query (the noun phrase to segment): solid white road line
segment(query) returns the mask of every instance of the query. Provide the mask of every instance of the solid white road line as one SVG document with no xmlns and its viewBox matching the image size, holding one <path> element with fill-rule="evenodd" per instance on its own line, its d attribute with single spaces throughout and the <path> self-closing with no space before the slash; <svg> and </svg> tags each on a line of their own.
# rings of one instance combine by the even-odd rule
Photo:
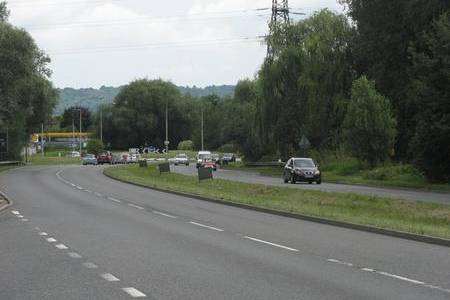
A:
<svg viewBox="0 0 450 300">
<path fill-rule="evenodd" d="M 129 294 L 131 297 L 136 298 L 141 298 L 146 297 L 146 295 L 138 290 L 132 287 L 128 287 L 126 288 L 122 288 L 122 290 Z"/>
<path fill-rule="evenodd" d="M 56 245 L 55 246 L 55 247 L 61 250 L 65 250 L 69 248 L 63 244 L 58 244 Z"/>
<path fill-rule="evenodd" d="M 11 211 L 11 213 L 15 215 L 19 215 L 21 213 L 18 211 Z"/>
<path fill-rule="evenodd" d="M 107 281 L 112 282 L 117 282 L 121 280 L 119 279 L 113 275 L 109 273 L 103 273 L 105 274 L 101 274 L 101 277 Z"/>
<path fill-rule="evenodd" d="M 84 267 L 91 269 L 95 269 L 99 267 L 93 263 L 89 262 L 85 262 L 84 264 L 83 262 L 83 266 L 86 266 Z"/>
<path fill-rule="evenodd" d="M 46 236 L 49 235 L 45 232 L 40 232 L 39 235 L 42 236 Z"/>
<path fill-rule="evenodd" d="M 167 217 L 175 219 L 176 218 L 178 217 L 171 215 L 161 212 L 157 211 L 153 211 L 154 214 L 156 214 Z"/>
<path fill-rule="evenodd" d="M 123 202 L 119 200 L 112 197 L 108 197 L 108 199 L 114 202 L 118 203 L 122 203 Z"/>
<path fill-rule="evenodd" d="M 287 250 L 295 252 L 298 252 L 299 250 L 285 246 L 278 244 L 262 240 L 254 238 L 248 236 L 244 236 L 244 238 L 254 241 L 262 243 L 273 246 Z"/>
<path fill-rule="evenodd" d="M 137 205 L 132 204 L 128 204 L 128 206 L 141 210 L 144 210 L 144 208 Z"/>
<path fill-rule="evenodd" d="M 189 223 L 197 226 L 213 230 L 217 231 L 222 232 L 225 230 L 214 227 L 202 224 L 196 222 L 190 221 Z"/>
<path fill-rule="evenodd" d="M 52 243 L 57 242 L 57 240 L 53 238 L 47 238 L 47 240 L 46 238 L 47 242 Z"/>
<path fill-rule="evenodd" d="M 75 252 L 71 252 L 67 254 L 72 258 L 82 258 L 82 256 Z"/>
</svg>

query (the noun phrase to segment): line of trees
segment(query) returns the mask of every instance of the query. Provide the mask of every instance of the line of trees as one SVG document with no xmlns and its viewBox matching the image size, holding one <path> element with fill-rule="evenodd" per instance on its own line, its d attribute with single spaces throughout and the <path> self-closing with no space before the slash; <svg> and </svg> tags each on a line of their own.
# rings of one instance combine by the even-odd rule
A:
<svg viewBox="0 0 450 300">
<path fill-rule="evenodd" d="M 313 148 L 319 151 L 337 151 L 344 149 L 372 166 L 391 158 L 401 162 L 412 162 L 432 180 L 448 181 L 450 173 L 450 99 L 449 53 L 450 29 L 448 2 L 435 0 L 429 1 L 345 0 L 351 20 L 346 16 L 323 10 L 306 19 L 275 31 L 268 40 L 274 45 L 276 56 L 272 59 L 267 59 L 254 79 L 243 80 L 238 83 L 233 97 L 212 96 L 197 98 L 182 95 L 173 84 L 159 80 L 137 80 L 124 87 L 112 106 L 103 107 L 105 140 L 113 147 L 120 148 L 149 144 L 161 145 L 165 139 L 165 105 L 169 107 L 170 140 L 172 147 L 184 140 L 192 140 L 196 148 L 200 148 L 201 111 L 203 111 L 205 126 L 205 144 L 208 149 L 231 149 L 242 152 L 248 160 L 261 160 L 269 158 L 286 158 L 300 153 L 299 142 L 304 135 L 308 138 Z M 280 38 L 277 34 L 285 34 L 287 38 Z"/>
<path fill-rule="evenodd" d="M 8 23 L 9 14 L 5 2 L 0 2 L 0 132 L 8 131 L 9 139 L 8 159 L 20 159 L 21 151 L 26 144 L 31 133 L 40 127 L 40 123 L 47 123 L 51 118 L 53 109 L 57 100 L 57 93 L 49 79 L 51 72 L 48 66 L 50 59 L 37 46 L 32 38 L 27 32 Z"/>
</svg>

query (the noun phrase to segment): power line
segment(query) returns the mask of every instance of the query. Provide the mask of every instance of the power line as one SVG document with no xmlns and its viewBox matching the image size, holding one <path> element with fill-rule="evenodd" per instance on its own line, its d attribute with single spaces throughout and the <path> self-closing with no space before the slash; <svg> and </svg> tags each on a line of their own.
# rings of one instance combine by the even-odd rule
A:
<svg viewBox="0 0 450 300">
<path fill-rule="evenodd" d="M 187 41 L 167 43 L 153 43 L 130 45 L 122 45 L 108 46 L 85 48 L 69 49 L 65 49 L 58 51 L 48 51 L 47 53 L 51 55 L 68 55 L 72 54 L 93 53 L 115 52 L 126 51 L 140 50 L 152 48 L 172 48 L 179 47 L 202 46 L 213 45 L 217 44 L 240 43 L 250 43 L 261 42 L 264 40 L 264 36 L 256 36 L 254 37 L 224 38 L 224 39 L 201 40 L 193 41 Z"/>
</svg>

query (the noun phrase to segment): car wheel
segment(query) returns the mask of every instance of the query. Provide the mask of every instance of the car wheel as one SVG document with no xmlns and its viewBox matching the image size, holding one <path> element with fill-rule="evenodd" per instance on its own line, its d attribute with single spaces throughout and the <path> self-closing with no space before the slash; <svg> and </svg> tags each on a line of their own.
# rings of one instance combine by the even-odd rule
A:
<svg viewBox="0 0 450 300">
<path fill-rule="evenodd" d="M 319 185 L 322 183 L 322 180 L 320 179 L 315 182 Z"/>
<path fill-rule="evenodd" d="M 312 184 L 314 182 L 310 181 L 309 180 L 308 184 Z"/>
</svg>

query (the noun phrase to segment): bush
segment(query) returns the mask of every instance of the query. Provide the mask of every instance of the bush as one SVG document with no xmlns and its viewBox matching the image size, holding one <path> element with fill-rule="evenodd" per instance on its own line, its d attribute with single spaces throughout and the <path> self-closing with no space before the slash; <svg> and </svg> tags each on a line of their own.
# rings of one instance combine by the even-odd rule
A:
<svg viewBox="0 0 450 300">
<path fill-rule="evenodd" d="M 181 141 L 178 145 L 178 150 L 189 151 L 193 151 L 194 149 L 194 145 L 193 141 L 189 140 L 184 140 L 186 141 Z"/>
<path fill-rule="evenodd" d="M 344 122 L 344 133 L 345 143 L 348 148 L 355 157 L 374 166 L 380 162 L 386 161 L 393 148 L 396 132 L 396 122 L 393 116 L 389 100 L 376 91 L 374 82 L 368 80 L 365 76 L 353 82 L 351 99 L 348 108 Z"/>
<path fill-rule="evenodd" d="M 104 150 L 104 146 L 102 141 L 97 139 L 91 139 L 87 144 L 86 151 L 90 154 L 98 155 L 99 154 Z"/>
<path fill-rule="evenodd" d="M 362 174 L 363 179 L 376 180 L 402 180 L 411 182 L 424 181 L 424 176 L 415 168 L 411 165 L 394 165 L 390 166 L 389 165 L 377 168 L 367 171 Z"/>
</svg>

